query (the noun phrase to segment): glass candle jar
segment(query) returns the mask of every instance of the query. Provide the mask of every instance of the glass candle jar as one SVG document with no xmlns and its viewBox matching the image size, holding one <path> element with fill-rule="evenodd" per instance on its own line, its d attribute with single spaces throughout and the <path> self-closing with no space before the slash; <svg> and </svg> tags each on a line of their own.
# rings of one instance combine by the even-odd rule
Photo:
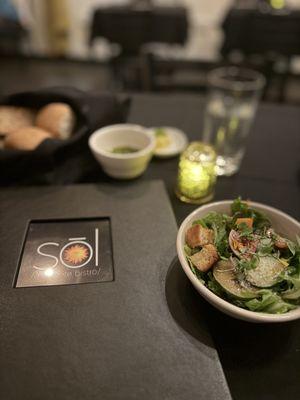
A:
<svg viewBox="0 0 300 400">
<path fill-rule="evenodd" d="M 180 157 L 176 192 L 177 197 L 184 202 L 197 204 L 201 204 L 210 200 L 211 200 L 214 194 L 214 188 L 216 180 L 216 154 L 212 146 L 199 142 L 192 142 Z"/>
</svg>

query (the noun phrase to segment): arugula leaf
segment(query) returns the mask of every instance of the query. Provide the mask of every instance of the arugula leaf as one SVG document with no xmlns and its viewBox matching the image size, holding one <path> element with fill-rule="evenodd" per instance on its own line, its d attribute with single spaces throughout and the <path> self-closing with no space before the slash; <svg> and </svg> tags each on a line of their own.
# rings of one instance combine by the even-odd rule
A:
<svg viewBox="0 0 300 400">
<path fill-rule="evenodd" d="M 290 283 L 292 287 L 288 290 L 284 292 L 281 293 L 281 294 L 284 299 L 291 300 L 296 300 L 300 299 L 300 278 L 291 276 L 286 276 L 285 279 Z"/>
<path fill-rule="evenodd" d="M 264 237 L 266 238 L 262 238 L 259 243 L 257 249 L 257 254 L 260 256 L 264 256 L 269 255 L 272 253 L 274 249 L 274 245 L 272 239 L 270 238 Z"/>
<path fill-rule="evenodd" d="M 211 211 L 201 220 L 206 226 L 211 227 L 214 225 L 218 225 L 229 224 L 232 222 L 232 218 L 230 216 L 213 211 Z"/>
<path fill-rule="evenodd" d="M 208 227 L 204 221 L 203 219 L 197 219 L 199 220 L 195 220 L 192 224 L 192 226 L 199 224 L 203 227 L 205 228 L 209 228 Z"/>
<path fill-rule="evenodd" d="M 239 236 L 251 239 L 253 236 L 253 229 L 250 227 L 244 222 L 243 222 L 239 224 L 238 227 Z"/>
<path fill-rule="evenodd" d="M 259 259 L 255 254 L 250 260 L 246 259 L 240 259 L 237 263 L 238 268 L 242 271 L 248 270 L 250 269 L 254 269 L 257 265 Z"/>
<path fill-rule="evenodd" d="M 227 216 L 227 215 L 215 212 L 209 212 L 202 220 L 209 228 L 213 229 L 214 233 L 214 243 L 220 256 L 227 258 L 230 257 L 228 237 L 228 232 L 230 228 L 232 221 L 231 217 Z"/>
<path fill-rule="evenodd" d="M 192 254 L 192 250 L 186 243 L 184 246 L 184 251 L 187 256 L 191 256 Z"/>
<path fill-rule="evenodd" d="M 227 232 L 225 226 L 221 226 L 217 227 L 214 224 L 213 228 L 214 232 L 214 243 L 217 249 L 218 253 L 222 256 L 227 258 L 230 256 L 229 249 L 229 245 Z"/>
<path fill-rule="evenodd" d="M 230 216 L 212 211 L 212 212 L 208 213 L 204 218 L 193 221 L 193 225 L 198 224 L 206 228 L 213 229 L 214 233 L 214 243 L 219 253 L 220 257 L 225 257 L 226 259 L 230 257 L 228 238 L 229 232 L 232 226 L 232 219 Z"/>
<path fill-rule="evenodd" d="M 296 250 L 297 246 L 295 243 L 290 240 L 286 239 L 286 243 L 287 243 L 289 249 L 293 256 L 296 254 Z"/>
<path fill-rule="evenodd" d="M 248 217 L 248 215 L 244 215 L 244 214 L 248 214 L 248 204 L 242 201 L 241 197 L 240 196 L 236 199 L 235 199 L 231 205 L 231 211 L 233 215 L 238 213 L 242 215 L 244 217 Z"/>
<path fill-rule="evenodd" d="M 295 247 L 295 252 L 293 256 L 291 258 L 289 262 L 289 263 L 291 270 L 294 270 L 294 274 L 300 278 L 300 245 L 296 244 Z"/>
<path fill-rule="evenodd" d="M 194 249 L 190 248 L 186 243 L 184 246 L 184 248 L 185 254 L 189 257 L 193 255 L 199 251 L 199 248 L 192 248 Z"/>
<path fill-rule="evenodd" d="M 234 222 L 235 222 L 237 218 L 253 218 L 253 228 L 261 230 L 261 229 L 272 226 L 271 225 L 270 220 L 262 213 L 250 207 L 247 202 L 243 202 L 240 196 L 238 198 L 234 200 L 231 206 L 231 211 L 233 216 Z"/>
</svg>

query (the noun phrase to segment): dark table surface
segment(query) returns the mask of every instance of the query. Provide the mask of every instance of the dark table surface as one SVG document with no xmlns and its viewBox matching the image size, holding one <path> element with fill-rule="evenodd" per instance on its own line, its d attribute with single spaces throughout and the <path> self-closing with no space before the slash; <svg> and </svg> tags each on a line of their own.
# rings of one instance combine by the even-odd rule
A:
<svg viewBox="0 0 300 400">
<path fill-rule="evenodd" d="M 267 399 L 298 398 L 300 389 L 299 373 L 300 369 L 300 320 L 279 325 L 258 325 L 239 321 L 222 314 L 203 300 L 193 288 L 177 262 L 172 267 L 166 283 L 166 294 L 171 314 L 177 323 L 195 339 L 201 341 L 205 335 L 207 323 L 220 357 L 233 399 Z M 232 177 L 218 179 L 216 187 L 215 200 L 231 199 L 239 195 L 245 198 L 265 203 L 282 210 L 300 220 L 300 107 L 263 104 L 259 108 L 255 122 L 250 133 L 246 153 L 239 173 Z M 133 95 L 128 117 L 128 122 L 151 126 L 175 126 L 185 131 L 190 140 L 200 140 L 203 121 L 204 99 L 194 95 L 160 95 Z M 178 157 L 165 160 L 153 159 L 145 174 L 139 179 L 126 182 L 119 182 L 109 178 L 104 179 L 115 186 L 126 187 L 134 186 L 141 181 L 160 178 L 165 183 L 178 224 L 197 207 L 181 203 L 174 194 L 178 164 Z M 103 180 L 103 175 L 99 170 L 99 178 L 92 181 Z"/>
<path fill-rule="evenodd" d="M 209 326 L 216 345 L 234 399 L 269 399 L 298 398 L 300 389 L 299 373 L 300 369 L 300 320 L 279 325 L 266 325 L 252 324 L 236 320 L 221 313 L 203 301 Z M 215 200 L 228 199 L 238 196 L 265 203 L 280 209 L 299 219 L 300 215 L 300 111 L 299 107 L 262 104 L 259 108 L 257 116 L 249 137 L 247 151 L 239 173 L 231 178 L 219 178 L 216 187 Z M 191 140 L 201 139 L 204 100 L 200 97 L 187 95 L 136 95 L 133 99 L 128 121 L 149 126 L 169 125 L 183 129 Z M 180 202 L 174 194 L 178 161 L 177 157 L 166 160 L 153 160 L 142 180 L 161 178 L 165 182 L 178 223 L 182 221 L 195 207 Z M 185 312 L 190 313 L 188 307 Z"/>
</svg>

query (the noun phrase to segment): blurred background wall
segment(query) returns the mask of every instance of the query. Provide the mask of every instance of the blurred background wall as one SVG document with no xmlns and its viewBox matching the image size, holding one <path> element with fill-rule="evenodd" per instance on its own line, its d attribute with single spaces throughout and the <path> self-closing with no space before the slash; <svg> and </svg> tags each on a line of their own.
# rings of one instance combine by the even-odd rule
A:
<svg viewBox="0 0 300 400">
<path fill-rule="evenodd" d="M 23 23 L 29 31 L 29 37 L 26 43 L 26 51 L 32 53 L 43 55 L 55 55 L 64 54 L 70 57 L 81 58 L 87 58 L 106 59 L 111 52 L 105 39 L 98 39 L 92 49 L 88 46 L 88 42 L 92 13 L 95 8 L 115 5 L 128 4 L 129 0 L 86 0 L 82 1 L 74 0 L 11 0 L 15 5 Z M 184 50 L 184 56 L 192 59 L 197 58 L 205 60 L 215 60 L 218 56 L 218 52 L 222 38 L 221 23 L 227 10 L 231 7 L 235 0 L 152 0 L 153 4 L 170 6 L 183 5 L 188 9 L 190 24 L 188 41 Z M 291 7 L 300 8 L 300 0 L 286 0 L 285 4 Z M 175 54 L 177 49 L 172 49 Z"/>
<path fill-rule="evenodd" d="M 221 51 L 223 45 L 227 38 L 223 23 L 231 15 L 231 11 L 244 7 L 251 13 L 251 6 L 268 6 L 270 11 L 257 14 L 259 18 L 269 13 L 272 26 L 271 40 L 267 39 L 273 47 L 259 52 L 260 61 L 247 56 L 249 38 L 249 31 L 244 29 L 246 36 L 242 41 L 243 49 L 250 67 L 259 68 L 268 78 L 270 83 L 269 98 L 273 100 L 272 90 L 277 85 L 278 98 L 283 98 L 283 91 L 291 92 L 300 98 L 300 89 L 294 90 L 295 85 L 300 88 L 300 0 L 81 0 L 0 0 L 0 55 L 2 59 L 2 69 L 4 64 L 9 72 L 19 67 L 18 63 L 4 58 L 9 53 L 22 57 L 23 70 L 27 64 L 29 73 L 36 71 L 34 75 L 44 79 L 43 68 L 49 67 L 37 60 L 45 59 L 52 63 L 51 68 L 61 72 L 56 74 L 48 74 L 48 78 L 56 82 L 64 81 L 70 74 L 67 69 L 82 74 L 84 67 L 69 63 L 75 61 L 84 61 L 86 70 L 94 69 L 94 79 L 108 87 L 139 90 L 157 90 L 149 80 L 157 75 L 159 81 L 161 71 L 164 75 L 164 90 L 170 90 L 170 82 L 174 89 L 203 90 L 206 84 L 205 79 L 206 71 L 218 64 L 226 62 L 240 63 L 240 59 L 230 59 L 226 53 Z M 98 20 L 99 30 L 90 44 L 90 38 L 95 10 L 109 8 L 115 6 L 129 5 L 141 8 L 149 6 L 150 2 L 153 8 L 168 7 L 170 11 L 180 8 L 182 17 L 178 24 L 182 29 L 182 19 L 187 16 L 187 40 L 178 38 L 173 22 L 169 22 L 168 28 L 161 26 L 159 17 L 156 21 L 155 32 L 157 39 L 161 33 L 164 38 L 175 35 L 174 41 L 162 39 L 160 44 L 151 42 L 149 51 L 146 44 L 146 51 L 169 63 L 167 68 L 164 64 L 157 74 L 151 58 L 147 60 L 146 68 L 141 67 L 140 55 L 144 56 L 144 45 L 136 52 L 134 61 L 126 59 L 130 52 L 116 40 L 108 41 L 102 31 L 103 19 Z M 229 42 L 235 42 L 236 34 L 244 26 L 236 19 L 227 24 Z M 111 16 L 108 25 L 112 34 L 118 31 L 119 38 L 125 35 Z M 261 31 L 252 42 L 260 44 L 271 33 L 260 26 Z M 288 35 L 287 42 L 293 48 L 288 55 L 284 44 L 274 52 L 274 46 L 283 39 L 284 43 Z M 135 42 L 135 27 L 128 14 L 131 33 L 129 40 Z M 281 15 L 286 15 L 282 33 L 278 28 L 277 19 Z M 2 17 L 8 18 L 8 31 L 1 30 Z M 77 85 L 83 85 L 83 81 L 77 79 L 73 78 Z M 140 30 L 147 30 L 142 21 L 139 26 Z M 255 43 L 251 51 L 256 52 L 257 47 Z M 294 26 L 290 33 L 290 20 Z M 180 82 L 185 81 L 184 85 L 178 84 L 177 76 Z M 59 58 L 63 63 L 53 62 Z M 171 69 L 173 82 L 170 81 Z M 256 33 L 255 28 L 250 34 Z M 111 80 L 106 79 L 110 74 Z"/>
<path fill-rule="evenodd" d="M 86 0 L 82 1 L 74 0 L 12 0 L 16 6 L 22 21 L 29 31 L 30 35 L 26 50 L 38 54 L 62 53 L 64 49 L 66 54 L 70 56 L 83 58 L 88 57 L 107 58 L 107 44 L 105 40 L 99 39 L 92 52 L 88 45 L 88 39 L 92 13 L 95 7 L 126 4 L 129 0 Z M 153 0 L 153 4 L 164 5 L 185 5 L 189 11 L 190 25 L 189 38 L 185 50 L 186 55 L 191 58 L 215 59 L 222 36 L 220 25 L 226 11 L 234 1 L 231 0 Z M 54 41 L 55 31 L 57 39 L 69 43 L 66 45 L 55 45 Z M 49 22 L 53 24 L 50 33 L 48 28 Z M 296 2 L 300 4 L 300 0 L 293 0 L 289 2 Z"/>
<path fill-rule="evenodd" d="M 74 0 L 11 0 L 15 6 L 22 22 L 29 31 L 29 37 L 26 43 L 26 51 L 38 54 L 65 54 L 71 57 L 82 58 L 107 58 L 108 52 L 108 47 L 105 39 L 99 39 L 92 52 L 88 45 L 88 40 L 92 13 L 95 8 L 115 5 L 128 4 L 130 0 L 86 0 L 82 1 Z M 220 25 L 226 12 L 235 0 L 152 0 L 153 5 L 165 5 L 170 6 L 183 5 L 188 9 L 190 22 L 189 37 L 185 50 L 185 56 L 192 58 L 198 58 L 212 60 L 216 58 L 222 37 L 222 33 Z M 300 8 L 300 0 L 286 0 L 285 5 L 292 7 Z"/>
</svg>

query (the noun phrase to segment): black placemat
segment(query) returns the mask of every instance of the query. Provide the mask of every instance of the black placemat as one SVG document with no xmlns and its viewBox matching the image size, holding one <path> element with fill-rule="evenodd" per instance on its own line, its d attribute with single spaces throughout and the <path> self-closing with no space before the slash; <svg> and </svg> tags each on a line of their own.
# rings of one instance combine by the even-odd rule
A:
<svg viewBox="0 0 300 400">
<path fill-rule="evenodd" d="M 162 183 L 150 181 L 132 184 L 128 188 L 108 185 L 80 185 L 76 186 L 1 190 L 0 197 L 1 225 L 0 262 L 0 314 L 1 328 L 0 351 L 0 397 L 6 400 L 65 399 L 150 399 L 229 399 L 230 396 L 219 360 L 203 317 L 203 305 L 199 296 L 195 296 L 190 285 L 176 261 L 175 241 L 177 228 L 172 210 Z M 110 282 L 60 286 L 14 288 L 13 283 L 22 246 L 29 220 L 92 218 L 110 217 L 111 224 L 114 267 L 114 281 Z"/>
</svg>

